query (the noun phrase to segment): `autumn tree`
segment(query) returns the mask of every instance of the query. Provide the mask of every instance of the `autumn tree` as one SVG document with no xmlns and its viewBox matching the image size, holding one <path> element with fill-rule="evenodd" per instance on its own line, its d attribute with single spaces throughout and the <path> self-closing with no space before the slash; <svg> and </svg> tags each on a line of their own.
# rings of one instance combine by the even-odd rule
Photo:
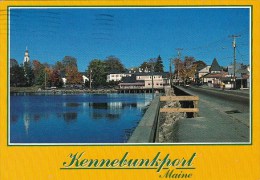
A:
<svg viewBox="0 0 260 180">
<path fill-rule="evenodd" d="M 56 69 L 53 69 L 53 70 L 50 77 L 52 87 L 53 86 L 58 87 L 62 87 L 63 83 L 61 78 L 60 71 Z"/>
<path fill-rule="evenodd" d="M 174 73 L 176 78 L 177 77 L 179 80 L 180 76 L 179 78 L 180 74 L 180 70 L 183 69 L 184 64 L 183 63 L 181 60 L 182 59 L 176 58 L 172 60 L 174 61 L 173 62 L 175 70 Z"/>
<path fill-rule="evenodd" d="M 65 70 L 65 76 L 67 80 L 67 84 L 81 84 L 83 80 L 82 81 L 82 77 L 81 75 L 78 71 L 77 63 L 77 59 L 73 57 L 69 56 L 65 56 L 62 61 L 62 64 Z"/>
<path fill-rule="evenodd" d="M 43 85 L 45 81 L 45 66 L 42 64 L 37 60 L 33 60 L 32 63 L 32 67 L 35 80 L 34 83 L 36 85 Z"/>
<path fill-rule="evenodd" d="M 67 83 L 70 84 L 74 85 L 77 84 L 81 84 L 83 81 L 82 75 L 78 72 L 78 70 L 76 66 L 72 66 L 70 67 L 66 67 L 65 69 L 66 73 Z"/>
<path fill-rule="evenodd" d="M 54 66 L 53 68 L 60 72 L 61 75 L 65 75 L 65 67 L 63 63 L 59 61 L 57 61 Z"/>
<path fill-rule="evenodd" d="M 181 78 L 184 82 L 185 83 L 191 79 L 189 78 L 194 78 L 196 70 L 196 66 L 197 68 L 196 64 L 193 64 L 195 61 L 194 57 L 190 57 L 186 56 L 184 60 L 183 65 L 181 67 L 180 72 L 180 76 Z"/>
<path fill-rule="evenodd" d="M 63 62 L 57 61 L 53 68 L 53 69 L 50 79 L 51 77 L 51 80 L 52 86 L 61 87 L 62 87 L 63 83 L 62 78 L 62 76 L 65 76 L 65 69 L 63 64 L 61 63 Z"/>
</svg>

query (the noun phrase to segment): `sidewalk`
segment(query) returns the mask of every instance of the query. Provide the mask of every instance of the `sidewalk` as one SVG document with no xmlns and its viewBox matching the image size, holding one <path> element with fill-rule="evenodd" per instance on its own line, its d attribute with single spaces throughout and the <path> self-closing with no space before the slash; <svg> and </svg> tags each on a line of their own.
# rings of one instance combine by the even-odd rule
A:
<svg viewBox="0 0 260 180">
<path fill-rule="evenodd" d="M 180 143 L 215 143 L 219 144 L 224 143 L 234 143 L 232 144 L 241 143 L 248 143 L 250 140 L 250 120 L 250 114 L 246 112 L 244 113 L 236 113 L 233 107 L 227 106 L 224 102 L 220 104 L 203 97 L 204 96 L 200 96 L 199 107 L 199 117 L 193 118 L 187 118 L 181 119 L 175 123 L 173 130 L 173 142 Z M 218 89 L 214 91 L 219 91 Z"/>
<path fill-rule="evenodd" d="M 239 93 L 244 94 L 249 94 L 251 91 L 249 88 L 247 89 L 235 89 L 237 90 L 224 89 L 224 92 L 228 92 L 226 93 L 230 92 L 235 93 L 241 94 Z M 193 86 L 191 87 L 202 88 L 207 89 L 215 91 L 223 91 L 222 89 L 223 88 L 218 88 L 210 87 L 206 85 L 202 85 L 204 86 Z"/>
</svg>

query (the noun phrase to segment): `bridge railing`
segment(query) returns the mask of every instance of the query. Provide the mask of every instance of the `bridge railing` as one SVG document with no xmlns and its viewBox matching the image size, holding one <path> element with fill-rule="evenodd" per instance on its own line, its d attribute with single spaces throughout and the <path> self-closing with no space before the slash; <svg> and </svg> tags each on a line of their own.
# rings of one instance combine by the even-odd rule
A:
<svg viewBox="0 0 260 180">
<path fill-rule="evenodd" d="M 191 108 L 178 108 L 180 107 L 172 108 L 160 108 L 160 112 L 170 113 L 175 112 L 190 112 L 194 113 L 194 117 L 196 117 L 198 114 L 199 110 L 198 106 L 199 98 L 198 96 L 161 96 L 160 99 L 161 102 L 166 101 L 193 101 L 193 106 L 195 107 Z"/>
<path fill-rule="evenodd" d="M 160 101 L 159 96 L 156 96 L 151 103 L 149 107 L 146 111 L 143 117 L 140 121 L 138 125 L 131 136 L 128 141 L 128 143 L 150 143 L 155 142 L 157 127 L 158 121 L 158 117 L 160 105 Z"/>
</svg>

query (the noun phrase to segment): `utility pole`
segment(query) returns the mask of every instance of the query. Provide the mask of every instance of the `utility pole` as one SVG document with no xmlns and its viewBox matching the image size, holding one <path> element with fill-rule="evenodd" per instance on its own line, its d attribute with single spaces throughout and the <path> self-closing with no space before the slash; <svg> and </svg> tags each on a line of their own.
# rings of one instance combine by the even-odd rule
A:
<svg viewBox="0 0 260 180">
<path fill-rule="evenodd" d="M 170 59 L 170 88 L 172 85 L 172 59 Z"/>
<path fill-rule="evenodd" d="M 184 49 L 182 48 L 176 48 L 176 49 L 178 53 L 178 59 L 179 61 L 177 66 L 178 66 L 177 68 L 178 70 L 177 78 L 178 76 L 178 82 L 179 82 L 179 64 L 181 56 L 181 51 Z"/>
<path fill-rule="evenodd" d="M 152 75 L 152 99 L 154 99 L 154 68 L 156 60 L 156 58 L 152 58 L 151 60 L 150 58 L 150 62 L 152 66 L 151 69 L 152 67 L 151 71 Z"/>
<path fill-rule="evenodd" d="M 45 73 L 45 91 L 46 89 L 46 71 Z"/>
<path fill-rule="evenodd" d="M 92 79 L 91 81 L 92 77 L 92 69 L 90 69 L 89 83 L 89 88 L 92 89 L 92 81 L 91 83 Z"/>
<path fill-rule="evenodd" d="M 232 46 L 233 46 L 234 51 L 233 52 L 234 62 L 234 66 L 233 71 L 234 69 L 233 74 L 234 78 L 233 79 L 234 83 L 234 87 L 232 88 L 236 89 L 236 38 L 241 37 L 241 35 L 230 35 L 229 37 L 233 38 Z"/>
</svg>

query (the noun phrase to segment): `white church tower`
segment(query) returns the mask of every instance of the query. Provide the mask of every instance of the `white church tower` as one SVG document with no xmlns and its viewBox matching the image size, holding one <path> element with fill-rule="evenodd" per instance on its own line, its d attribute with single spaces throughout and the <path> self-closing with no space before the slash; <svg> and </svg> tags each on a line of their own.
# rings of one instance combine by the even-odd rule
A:
<svg viewBox="0 0 260 180">
<path fill-rule="evenodd" d="M 30 62 L 29 53 L 26 45 L 26 49 L 24 57 L 23 63 L 27 62 L 28 64 Z"/>
</svg>

